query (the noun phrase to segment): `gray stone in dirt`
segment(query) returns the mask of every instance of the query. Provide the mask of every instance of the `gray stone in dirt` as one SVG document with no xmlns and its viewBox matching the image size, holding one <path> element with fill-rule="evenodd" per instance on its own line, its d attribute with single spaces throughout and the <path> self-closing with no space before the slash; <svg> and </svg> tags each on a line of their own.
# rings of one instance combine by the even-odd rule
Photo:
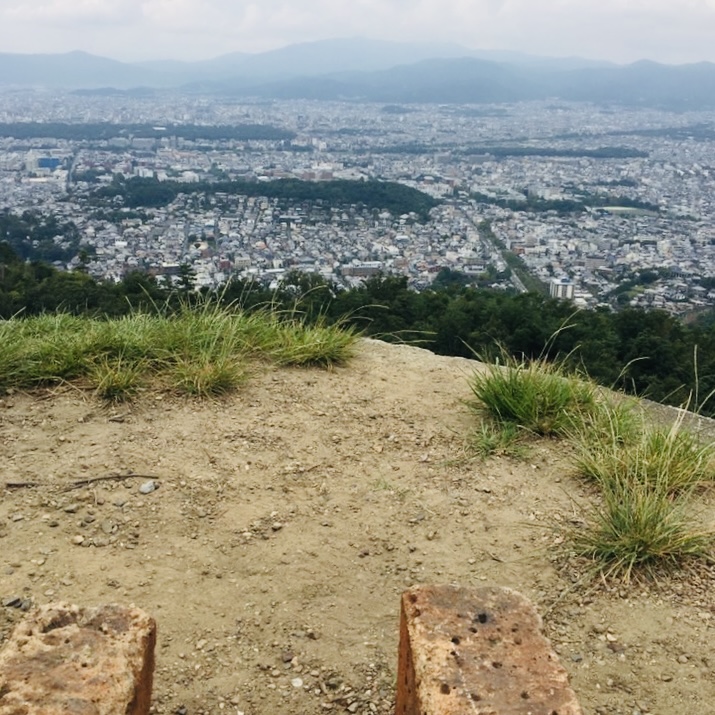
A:
<svg viewBox="0 0 715 715">
<path fill-rule="evenodd" d="M 24 599 L 23 599 L 19 607 L 23 612 L 26 612 L 30 610 L 32 606 L 32 600 L 28 598 Z"/>
<path fill-rule="evenodd" d="M 126 504 L 128 500 L 127 498 L 122 496 L 118 496 L 113 500 L 113 504 L 118 507 L 122 507 Z"/>
<path fill-rule="evenodd" d="M 64 511 L 71 514 L 76 513 L 80 507 L 78 503 L 74 503 L 69 505 L 64 508 Z"/>
<path fill-rule="evenodd" d="M 18 596 L 14 596 L 3 599 L 2 603 L 3 607 L 12 608 L 19 608 L 22 604 L 22 598 Z"/>
<path fill-rule="evenodd" d="M 139 488 L 140 493 L 145 494 L 150 494 L 158 488 L 159 484 L 154 480 L 148 480 L 142 484 Z"/>
</svg>

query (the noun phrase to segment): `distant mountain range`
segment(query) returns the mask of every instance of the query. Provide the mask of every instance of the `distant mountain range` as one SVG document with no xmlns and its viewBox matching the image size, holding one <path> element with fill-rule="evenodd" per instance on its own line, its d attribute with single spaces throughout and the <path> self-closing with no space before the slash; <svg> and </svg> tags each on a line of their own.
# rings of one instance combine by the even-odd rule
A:
<svg viewBox="0 0 715 715">
<path fill-rule="evenodd" d="M 715 64 L 707 63 L 674 66 L 645 61 L 623 66 L 577 58 L 545 58 L 509 52 L 471 50 L 462 46 L 397 43 L 357 38 L 298 44 L 259 54 L 234 53 L 200 62 L 164 61 L 125 63 L 80 52 L 51 55 L 0 54 L 0 88 L 21 87 L 65 88 L 94 94 L 123 92 L 146 94 L 168 90 L 227 96 L 412 103 L 495 103 L 548 98 L 671 108 L 715 108 Z"/>
</svg>

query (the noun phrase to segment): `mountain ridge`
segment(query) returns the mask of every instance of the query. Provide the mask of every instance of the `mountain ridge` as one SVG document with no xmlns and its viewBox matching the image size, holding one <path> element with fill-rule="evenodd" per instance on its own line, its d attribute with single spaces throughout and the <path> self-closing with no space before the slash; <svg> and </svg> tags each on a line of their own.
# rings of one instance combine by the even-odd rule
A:
<svg viewBox="0 0 715 715">
<path fill-rule="evenodd" d="M 71 90 L 134 90 L 138 87 L 159 91 L 174 91 L 273 99 L 351 100 L 374 102 L 457 103 L 493 103 L 549 99 L 637 105 L 679 109 L 715 107 L 715 64 L 708 62 L 669 66 L 646 59 L 623 66 L 578 58 L 548 58 L 508 52 L 474 50 L 457 45 L 401 43 L 354 38 L 297 44 L 258 54 L 236 52 L 197 62 L 174 60 L 126 63 L 77 51 L 62 54 L 30 55 L 0 53 L 0 87 L 38 87 Z"/>
</svg>

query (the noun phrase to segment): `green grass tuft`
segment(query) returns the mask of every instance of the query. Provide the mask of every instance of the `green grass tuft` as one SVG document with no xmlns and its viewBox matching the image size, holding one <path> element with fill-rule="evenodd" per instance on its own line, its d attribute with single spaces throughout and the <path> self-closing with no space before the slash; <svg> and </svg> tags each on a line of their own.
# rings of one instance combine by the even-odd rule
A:
<svg viewBox="0 0 715 715">
<path fill-rule="evenodd" d="M 581 475 L 595 481 L 604 488 L 622 482 L 626 483 L 659 484 L 671 495 L 715 481 L 715 446 L 712 442 L 704 443 L 683 427 L 680 419 L 670 428 L 643 424 L 639 432 L 630 432 L 625 439 L 614 431 L 610 433 L 584 430 L 574 438 L 577 453 L 576 468 Z"/>
<path fill-rule="evenodd" d="M 548 362 L 542 359 L 530 361 L 507 358 L 504 365 L 494 364 L 485 365 L 485 371 L 475 373 L 469 385 L 477 401 L 475 406 L 483 408 L 490 417 L 499 424 L 512 423 L 538 435 L 565 435 L 573 426 L 574 421 L 594 409 L 596 398 L 596 386 L 590 381 L 567 373 L 561 364 Z"/>
<path fill-rule="evenodd" d="M 0 390 L 15 388 L 25 389 L 71 381 L 81 385 L 91 385 L 103 400 L 130 400 L 142 384 L 159 388 L 164 385 L 192 395 L 205 396 L 224 394 L 235 389 L 245 381 L 249 356 L 255 362 L 263 360 L 283 365 L 311 365 L 328 367 L 346 362 L 353 354 L 357 333 L 341 325 L 308 324 L 292 315 L 280 315 L 268 307 L 247 312 L 236 306 L 223 307 L 208 299 L 193 307 L 186 306 L 172 314 L 135 314 L 115 320 L 92 319 L 60 314 L 0 321 Z"/>
<path fill-rule="evenodd" d="M 683 427 L 682 416 L 669 428 L 649 425 L 637 401 L 603 392 L 589 379 L 568 373 L 560 362 L 548 363 L 544 360 L 524 361 L 506 357 L 501 364 L 488 365 L 472 377 L 470 385 L 476 400 L 473 406 L 486 413 L 489 421 L 482 424 L 473 441 L 475 448 L 483 454 L 504 453 L 520 431 L 527 430 L 535 434 L 566 437 L 574 448 L 578 473 L 594 481 L 601 491 L 601 503 L 586 515 L 586 529 L 573 530 L 572 541 L 577 554 L 594 559 L 597 572 L 605 576 L 629 580 L 637 573 L 655 574 L 664 570 L 679 568 L 695 559 L 711 559 L 715 533 L 701 528 L 694 513 L 694 493 L 699 487 L 715 482 L 715 444 L 701 442 Z"/>
<path fill-rule="evenodd" d="M 110 359 L 102 356 L 90 370 L 88 377 L 91 385 L 93 385 L 96 394 L 105 401 L 112 402 L 122 402 L 130 400 L 136 395 L 142 384 L 146 366 L 142 361 L 136 361 L 124 360 L 120 357 L 115 359 Z"/>
<path fill-rule="evenodd" d="M 247 373 L 240 361 L 230 354 L 220 354 L 213 356 L 207 354 L 200 357 L 194 357 L 190 359 L 180 358 L 174 361 L 168 369 L 166 376 L 173 388 L 182 393 L 204 398 L 221 396 L 233 391 L 246 381 Z"/>
<path fill-rule="evenodd" d="M 709 558 L 715 533 L 697 528 L 693 523 L 693 501 L 687 493 L 673 499 L 666 484 L 622 478 L 611 482 L 603 488 L 603 503 L 589 519 L 585 530 L 574 533 L 573 540 L 577 553 L 595 560 L 602 575 L 630 581 L 635 572 L 656 576 L 659 572 L 681 568 L 691 560 Z"/>
</svg>

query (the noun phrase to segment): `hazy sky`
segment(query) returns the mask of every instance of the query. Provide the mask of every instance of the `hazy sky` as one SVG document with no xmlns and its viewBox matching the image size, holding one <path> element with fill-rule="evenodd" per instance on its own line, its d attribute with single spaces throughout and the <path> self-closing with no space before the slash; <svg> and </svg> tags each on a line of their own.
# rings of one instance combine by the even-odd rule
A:
<svg viewBox="0 0 715 715">
<path fill-rule="evenodd" d="M 60 52 L 78 49 L 122 60 L 160 59 L 206 59 L 233 51 L 258 52 L 309 40 L 357 36 L 400 41 L 456 42 L 473 48 L 517 50 L 547 56 L 577 56 L 626 62 L 645 58 L 674 63 L 715 60 L 715 0 L 0 0 L 0 52 Z"/>
</svg>

